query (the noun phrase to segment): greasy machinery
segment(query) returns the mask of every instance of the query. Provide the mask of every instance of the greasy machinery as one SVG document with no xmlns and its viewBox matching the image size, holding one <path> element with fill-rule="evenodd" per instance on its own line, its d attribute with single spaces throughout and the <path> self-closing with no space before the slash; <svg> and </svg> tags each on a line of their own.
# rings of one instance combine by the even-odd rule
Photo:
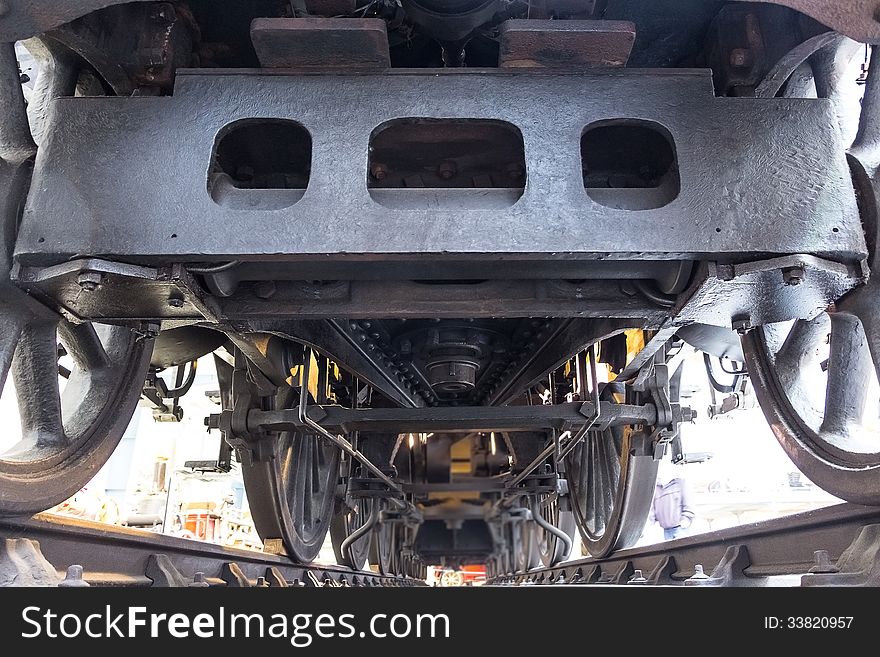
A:
<svg viewBox="0 0 880 657">
<path fill-rule="evenodd" d="M 880 34 L 873 3 L 784 0 L 754 3 L 701 0 L 282 0 L 152 2 L 7 0 L 0 3 L 0 355 L 0 376 L 15 383 L 22 438 L 0 455 L 0 514 L 32 514 L 64 499 L 87 482 L 113 451 L 142 393 L 173 419 L 191 378 L 186 366 L 214 352 L 224 410 L 208 419 L 241 460 L 254 521 L 268 548 L 309 563 L 330 531 L 340 564 L 419 576 L 428 563 L 486 562 L 494 575 L 558 563 L 570 553 L 578 533 L 592 555 L 604 556 L 637 540 L 649 509 L 659 459 L 694 413 L 680 404 L 678 353 L 686 342 L 747 375 L 782 447 L 810 480 L 846 500 L 880 505 L 880 448 L 870 387 L 880 355 L 880 324 L 875 281 L 877 230 L 876 168 L 880 159 L 880 64 L 865 68 L 864 98 L 854 144 L 840 103 L 852 58 L 863 58 Z M 26 104 L 15 54 L 16 41 L 38 58 L 41 73 Z M 158 371 L 179 368 L 175 389 L 157 383 Z"/>
</svg>

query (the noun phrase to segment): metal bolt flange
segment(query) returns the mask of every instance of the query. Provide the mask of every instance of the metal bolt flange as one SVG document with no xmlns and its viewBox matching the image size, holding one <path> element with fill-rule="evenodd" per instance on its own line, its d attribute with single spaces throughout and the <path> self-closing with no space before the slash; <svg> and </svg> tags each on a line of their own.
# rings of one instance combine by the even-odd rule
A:
<svg viewBox="0 0 880 657">
<path fill-rule="evenodd" d="M 702 564 L 696 564 L 694 568 L 695 570 L 694 575 L 687 579 L 690 581 L 701 580 L 705 580 L 710 579 L 710 576 L 705 573 Z"/>
<path fill-rule="evenodd" d="M 838 566 L 831 561 L 830 556 L 827 550 L 816 550 L 814 553 L 814 565 L 810 568 L 808 572 L 816 574 L 827 573 L 836 573 L 840 570 Z"/>
<path fill-rule="evenodd" d="M 65 579 L 58 584 L 59 587 L 88 587 L 91 585 L 83 579 L 83 566 L 75 564 L 70 566 L 67 570 Z"/>
<path fill-rule="evenodd" d="M 81 289 L 88 291 L 94 291 L 103 283 L 103 274 L 99 272 L 81 272 L 77 278 L 77 282 Z"/>
<path fill-rule="evenodd" d="M 210 587 L 206 579 L 204 572 L 195 572 L 193 580 L 189 585 L 189 587 L 201 588 Z"/>
</svg>

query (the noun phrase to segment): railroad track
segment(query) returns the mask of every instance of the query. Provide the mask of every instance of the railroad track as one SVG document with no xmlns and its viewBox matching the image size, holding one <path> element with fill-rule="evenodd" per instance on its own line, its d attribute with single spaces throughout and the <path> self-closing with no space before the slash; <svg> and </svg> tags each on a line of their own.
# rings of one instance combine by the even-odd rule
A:
<svg viewBox="0 0 880 657">
<path fill-rule="evenodd" d="M 496 576 L 487 583 L 498 586 L 559 586 L 632 585 L 704 586 L 880 586 L 880 508 L 843 504 L 786 517 L 622 551 L 604 559 L 585 558 L 523 573 Z M 226 547 L 137 530 L 40 513 L 29 519 L 0 519 L 0 586 L 72 586 L 83 585 L 153 587 L 215 586 L 238 587 L 397 587 L 421 585 L 420 581 L 330 565 L 293 563 L 284 556 Z"/>
<path fill-rule="evenodd" d="M 605 585 L 732 586 L 880 586 L 880 508 L 842 504 L 769 521 L 745 525 L 659 544 L 623 550 L 605 559 L 586 558 L 566 562 L 556 567 L 536 569 L 523 573 L 495 576 L 488 582 L 495 585 Z"/>
<path fill-rule="evenodd" d="M 284 556 L 227 547 L 127 528 L 45 514 L 23 519 L 0 519 L 0 586 L 81 586 L 86 585 L 148 587 L 220 586 L 233 587 L 269 586 L 346 587 L 396 587 L 419 585 L 420 581 L 328 565 L 294 563 Z"/>
</svg>

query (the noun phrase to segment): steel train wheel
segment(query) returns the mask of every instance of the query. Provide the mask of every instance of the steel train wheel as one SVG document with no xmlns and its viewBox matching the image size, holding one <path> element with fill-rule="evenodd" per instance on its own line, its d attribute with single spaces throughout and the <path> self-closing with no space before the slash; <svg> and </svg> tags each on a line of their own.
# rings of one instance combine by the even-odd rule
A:
<svg viewBox="0 0 880 657">
<path fill-rule="evenodd" d="M 381 574 L 386 575 L 394 574 L 395 564 L 394 552 L 396 551 L 394 524 L 385 522 L 378 524 L 372 535 L 370 550 L 370 563 L 378 569 Z"/>
<path fill-rule="evenodd" d="M 537 546 L 536 537 L 536 533 L 533 521 L 523 521 L 514 524 L 518 525 L 518 529 L 514 530 L 514 537 L 518 535 L 518 539 L 515 545 L 514 565 L 517 572 L 524 572 L 536 567 L 540 564 L 540 557 Z"/>
<path fill-rule="evenodd" d="M 0 515 L 30 514 L 44 510 L 65 500 L 89 482 L 110 456 L 127 428 L 141 393 L 151 353 L 152 339 L 139 339 L 129 328 L 88 323 L 75 324 L 40 307 L 29 311 L 23 304 L 31 301 L 23 296 L 0 301 L 0 387 L 11 377 L 16 392 L 21 423 L 21 439 L 5 449 L 0 448 Z M 59 372 L 67 378 L 63 386 L 59 381 Z"/>
<path fill-rule="evenodd" d="M 637 454 L 633 447 L 634 434 L 628 426 L 590 432 L 565 460 L 572 511 L 585 546 L 592 556 L 603 557 L 615 550 L 633 545 L 641 535 L 650 511 L 657 474 L 657 463 L 651 454 Z"/>
<path fill-rule="evenodd" d="M 242 463 L 242 474 L 255 528 L 263 541 L 280 538 L 290 557 L 301 562 L 311 562 L 318 556 L 332 520 L 339 473 L 340 451 L 336 446 L 317 436 L 293 431 L 284 431 L 271 438 L 271 456 L 260 460 L 245 458 Z M 281 390 L 276 399 L 276 408 L 290 408 L 294 394 L 293 388 Z"/>
<path fill-rule="evenodd" d="M 848 157 L 868 245 L 871 276 L 867 284 L 852 291 L 813 320 L 761 327 L 748 331 L 742 339 L 745 360 L 757 399 L 774 434 L 785 452 L 804 475 L 826 491 L 847 501 L 866 504 L 880 504 L 880 434 L 877 383 L 880 378 L 880 285 L 876 277 L 880 267 L 880 216 L 880 187 L 876 166 L 866 163 L 877 162 L 878 144 L 872 136 L 876 134 L 876 113 L 863 114 L 860 134 Z M 876 103 L 879 87 L 875 78 L 866 93 L 866 102 Z"/>
<path fill-rule="evenodd" d="M 569 557 L 573 543 L 568 548 L 562 539 L 541 527 L 533 521 L 534 540 L 536 544 L 536 550 L 541 563 L 546 567 L 554 566 Z M 567 509 L 558 495 L 540 496 L 537 503 L 543 518 L 555 527 L 559 529 L 573 539 L 577 530 L 574 515 L 571 510 Z"/>
<path fill-rule="evenodd" d="M 743 337 L 744 356 L 757 399 L 775 436 L 788 456 L 806 477 L 828 492 L 847 501 L 865 504 L 880 504 L 880 427 L 878 423 L 877 388 L 873 387 L 872 398 L 868 404 L 868 393 L 880 374 L 880 309 L 877 304 L 877 284 L 869 283 L 838 302 L 833 311 L 824 313 L 812 320 L 755 328 Z"/>
<path fill-rule="evenodd" d="M 365 525 L 372 513 L 375 502 L 366 498 L 360 498 L 353 501 L 353 506 L 348 506 L 344 500 L 340 500 L 330 525 L 330 535 L 337 563 L 358 570 L 362 569 L 365 565 L 370 552 L 373 532 L 369 532 L 356 541 L 343 552 L 342 546 L 346 538 Z"/>
</svg>

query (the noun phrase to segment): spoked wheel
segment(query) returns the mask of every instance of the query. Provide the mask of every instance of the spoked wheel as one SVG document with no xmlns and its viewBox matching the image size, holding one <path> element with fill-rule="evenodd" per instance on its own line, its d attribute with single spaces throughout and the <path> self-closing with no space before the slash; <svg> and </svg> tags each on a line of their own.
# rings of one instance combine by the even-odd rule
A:
<svg viewBox="0 0 880 657">
<path fill-rule="evenodd" d="M 386 522 L 377 524 L 377 528 L 372 533 L 372 539 L 370 549 L 370 561 L 379 571 L 382 575 L 390 575 L 395 574 L 396 561 L 395 556 L 395 551 L 397 548 L 395 541 L 396 537 L 395 526 L 391 523 Z"/>
<path fill-rule="evenodd" d="M 339 449 L 324 439 L 314 435 L 291 431 L 284 431 L 271 438 L 272 457 L 261 460 L 245 458 L 242 463 L 242 472 L 252 517 L 258 533 L 263 540 L 281 538 L 290 557 L 301 562 L 311 562 L 317 557 L 326 536 L 333 514 L 337 483 L 339 479 Z M 276 399 L 276 408 L 290 408 L 293 398 L 293 389 L 281 390 Z"/>
<path fill-rule="evenodd" d="M 744 355 L 758 401 L 776 438 L 796 466 L 813 482 L 830 493 L 848 501 L 866 504 L 880 504 L 880 430 L 877 381 L 880 361 L 880 289 L 873 279 L 868 285 L 853 291 L 825 313 L 810 321 L 802 320 L 756 328 L 743 337 Z"/>
<path fill-rule="evenodd" d="M 152 348 L 152 339 L 139 339 L 129 328 L 88 323 L 76 324 L 40 309 L 31 312 L 9 300 L 0 300 L 0 385 L 5 386 L 8 377 L 14 386 L 21 423 L 21 439 L 0 442 L 0 515 L 30 514 L 44 510 L 65 500 L 89 482 L 111 455 L 127 427 L 142 390 Z M 67 380 L 60 382 L 59 374 Z"/>
<path fill-rule="evenodd" d="M 553 526 L 565 533 L 572 541 L 568 544 L 555 534 L 540 526 L 535 520 L 532 524 L 532 529 L 535 533 L 535 540 L 540 562 L 546 567 L 554 566 L 569 557 L 573 543 L 573 538 L 576 532 L 576 526 L 574 516 L 571 510 L 564 508 L 565 504 L 558 495 L 540 495 L 533 507 L 533 512 L 537 508 L 543 519 Z"/>
<path fill-rule="evenodd" d="M 591 431 L 566 459 L 566 469 L 573 515 L 586 548 L 594 557 L 603 557 L 615 550 L 633 545 L 641 535 L 650 511 L 657 474 L 657 463 L 651 454 L 638 454 L 632 445 L 635 435 L 629 427 L 614 427 L 601 431 Z"/>
<path fill-rule="evenodd" d="M 536 567 L 540 564 L 540 556 L 538 552 L 535 527 L 534 521 L 524 520 L 513 524 L 514 552 L 514 567 L 517 572 L 524 572 Z"/>
<path fill-rule="evenodd" d="M 343 544 L 347 538 L 370 522 L 374 507 L 375 501 L 368 498 L 358 498 L 351 501 L 351 505 L 347 504 L 345 500 L 339 500 L 336 512 L 333 517 L 330 527 L 331 540 L 338 564 L 358 570 L 362 569 L 366 563 L 371 547 L 373 531 L 369 531 L 343 550 Z"/>
</svg>

